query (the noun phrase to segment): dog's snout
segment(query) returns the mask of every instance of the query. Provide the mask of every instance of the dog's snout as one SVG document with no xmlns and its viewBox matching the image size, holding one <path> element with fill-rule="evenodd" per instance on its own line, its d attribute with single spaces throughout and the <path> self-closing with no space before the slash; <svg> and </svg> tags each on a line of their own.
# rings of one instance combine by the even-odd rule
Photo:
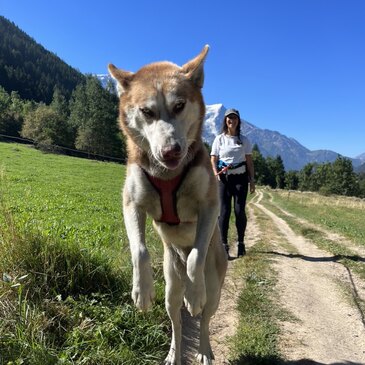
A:
<svg viewBox="0 0 365 365">
<path fill-rule="evenodd" d="M 162 149 L 162 155 L 164 159 L 167 159 L 179 157 L 181 154 L 182 149 L 181 148 L 180 144 L 176 143 L 175 144 L 166 146 Z"/>
</svg>

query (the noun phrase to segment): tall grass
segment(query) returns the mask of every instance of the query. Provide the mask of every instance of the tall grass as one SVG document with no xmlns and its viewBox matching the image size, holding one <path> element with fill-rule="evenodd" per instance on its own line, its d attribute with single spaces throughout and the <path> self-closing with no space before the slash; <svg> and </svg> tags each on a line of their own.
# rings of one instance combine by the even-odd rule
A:
<svg viewBox="0 0 365 365">
<path fill-rule="evenodd" d="M 237 289 L 241 288 L 238 293 L 237 310 L 239 314 L 239 320 L 235 335 L 229 341 L 230 353 L 229 364 L 236 365 L 242 364 L 249 365 L 274 365 L 280 363 L 280 356 L 278 344 L 279 326 L 279 319 L 281 315 L 280 306 L 277 306 L 277 298 L 275 293 L 276 273 L 272 266 L 272 257 L 264 253 L 269 251 L 271 241 L 275 235 L 267 217 L 258 210 L 252 208 L 251 213 L 255 215 L 256 223 L 260 230 L 258 233 L 259 239 L 254 245 L 246 239 L 248 245 L 247 254 L 241 259 L 233 261 L 233 268 L 232 275 L 237 284 Z M 230 242 L 236 242 L 236 229 L 234 223 L 234 216 L 232 213 L 229 234 Z M 248 195 L 248 207 L 255 196 L 256 195 Z M 248 215 L 248 225 L 254 217 Z"/>
<path fill-rule="evenodd" d="M 288 192 L 283 190 L 269 192 L 273 199 L 273 203 L 289 212 L 310 222 L 321 225 L 325 228 L 343 235 L 356 242 L 357 244 L 365 246 L 365 199 L 336 196 L 325 197 L 314 193 Z"/>
<path fill-rule="evenodd" d="M 156 263 L 157 302 L 152 311 L 146 314 L 137 313 L 130 299 L 131 270 L 128 247 L 120 211 L 120 192 L 125 167 L 116 164 L 95 162 L 60 156 L 43 154 L 27 146 L 0 143 L 0 319 L 0 364 L 29 364 L 34 365 L 59 364 L 151 364 L 160 361 L 167 351 L 168 335 L 168 321 L 164 310 L 162 277 L 160 263 Z M 149 225 L 147 229 L 147 236 L 153 246 L 152 253 L 157 255 L 160 249 L 158 241 Z"/>
</svg>

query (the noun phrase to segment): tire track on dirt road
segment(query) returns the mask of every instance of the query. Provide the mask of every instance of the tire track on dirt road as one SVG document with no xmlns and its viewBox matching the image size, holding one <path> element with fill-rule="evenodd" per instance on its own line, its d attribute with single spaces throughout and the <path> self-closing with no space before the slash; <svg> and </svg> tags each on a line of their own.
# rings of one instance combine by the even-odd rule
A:
<svg viewBox="0 0 365 365">
<path fill-rule="evenodd" d="M 273 249 L 270 253 L 276 258 L 275 268 L 278 273 L 278 288 L 282 306 L 290 312 L 298 320 L 282 322 L 281 350 L 288 361 L 296 361 L 307 359 L 321 363 L 348 363 L 365 364 L 365 327 L 364 314 L 359 307 L 355 305 L 353 298 L 349 298 L 341 288 L 343 286 L 351 289 L 352 293 L 365 301 L 365 285 L 342 264 L 337 262 L 333 255 L 317 248 L 315 244 L 302 236 L 295 234 L 286 222 L 261 204 L 262 192 L 259 192 L 257 200 L 253 204 L 271 219 L 276 228 L 285 240 L 285 246 L 278 243 L 273 243 Z M 289 245 L 294 248 L 297 253 L 293 254 L 284 248 Z"/>
</svg>

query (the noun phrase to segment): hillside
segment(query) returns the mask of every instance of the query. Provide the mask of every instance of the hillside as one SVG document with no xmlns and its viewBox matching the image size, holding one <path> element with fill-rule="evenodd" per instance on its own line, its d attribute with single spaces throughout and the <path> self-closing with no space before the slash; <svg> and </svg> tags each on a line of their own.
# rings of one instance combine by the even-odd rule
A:
<svg viewBox="0 0 365 365">
<path fill-rule="evenodd" d="M 21 98 L 35 101 L 49 103 L 52 99 L 54 88 L 57 87 L 68 98 L 73 90 L 85 77 L 79 72 L 68 65 L 57 56 L 47 50 L 15 25 L 15 24 L 0 15 L 0 84 L 8 92 L 17 91 Z"/>
</svg>

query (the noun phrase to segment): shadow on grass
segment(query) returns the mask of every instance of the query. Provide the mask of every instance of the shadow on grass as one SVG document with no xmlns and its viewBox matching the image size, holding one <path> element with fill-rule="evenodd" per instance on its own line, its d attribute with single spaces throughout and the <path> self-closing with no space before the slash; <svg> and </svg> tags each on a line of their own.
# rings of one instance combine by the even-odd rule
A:
<svg viewBox="0 0 365 365">
<path fill-rule="evenodd" d="M 323 363 L 308 359 L 303 359 L 292 361 L 286 361 L 273 356 L 266 357 L 244 356 L 239 359 L 229 362 L 230 365 L 363 365 L 363 363 L 349 361 L 345 361 L 329 363 Z"/>
</svg>

